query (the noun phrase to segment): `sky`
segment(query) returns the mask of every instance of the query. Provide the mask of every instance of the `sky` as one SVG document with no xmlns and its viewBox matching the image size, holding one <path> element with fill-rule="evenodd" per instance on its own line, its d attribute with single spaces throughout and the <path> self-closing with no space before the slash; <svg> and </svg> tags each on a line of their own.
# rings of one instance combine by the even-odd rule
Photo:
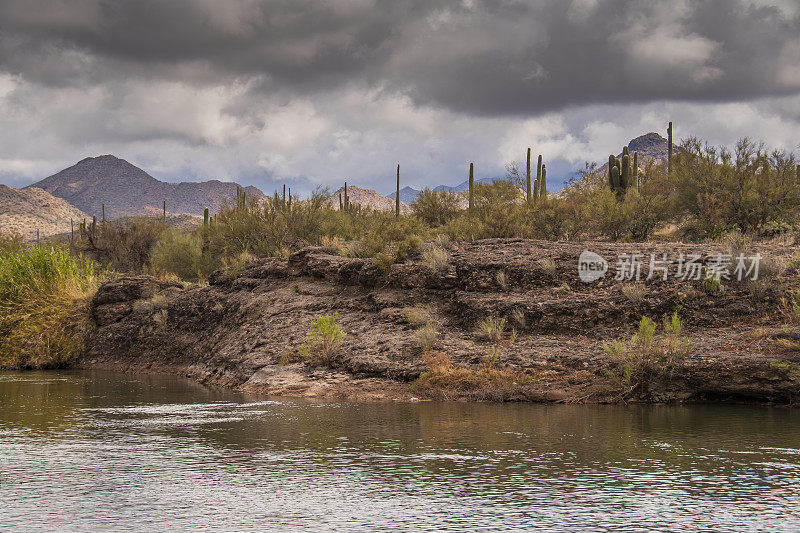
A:
<svg viewBox="0 0 800 533">
<path fill-rule="evenodd" d="M 715 145 L 731 145 L 743 135 L 766 142 L 768 146 L 800 153 L 800 0 L 463 0 L 457 1 L 375 0 L 0 0 L 0 183 L 22 187 L 88 157 L 110 153 L 128 160 L 164 181 L 229 179 L 271 191 L 284 182 L 301 194 L 321 185 L 334 189 L 344 181 L 388 193 L 394 190 L 395 165 L 400 163 L 402 185 L 421 187 L 464 182 L 472 160 L 479 178 L 502 176 L 507 162 L 523 162 L 527 146 L 547 161 L 551 189 L 586 161 L 603 161 L 633 137 L 655 130 L 664 136 L 667 122 L 674 121 L 676 137 L 697 136 Z"/>
</svg>

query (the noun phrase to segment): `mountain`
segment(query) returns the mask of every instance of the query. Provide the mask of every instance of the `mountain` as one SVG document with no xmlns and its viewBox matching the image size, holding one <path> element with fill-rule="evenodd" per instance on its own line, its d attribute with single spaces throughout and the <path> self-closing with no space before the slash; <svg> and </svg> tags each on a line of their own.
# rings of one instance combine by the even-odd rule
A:
<svg viewBox="0 0 800 533">
<path fill-rule="evenodd" d="M 465 181 L 455 186 L 439 185 L 431 190 L 435 191 L 461 192 L 469 189 L 469 181 L 465 179 Z M 474 181 L 477 183 L 491 184 L 495 181 L 500 180 L 505 178 L 483 178 Z"/>
<path fill-rule="evenodd" d="M 630 152 L 638 151 L 640 156 L 650 157 L 661 160 L 666 158 L 668 154 L 668 140 L 657 133 L 651 132 L 631 140 L 628 144 Z"/>
<path fill-rule="evenodd" d="M 348 185 L 347 190 L 348 199 L 351 204 L 356 204 L 379 211 L 393 211 L 395 208 L 395 200 L 381 194 L 371 189 L 366 189 L 355 186 Z M 341 187 L 327 198 L 327 203 L 335 208 L 339 208 L 339 201 L 340 193 L 343 200 L 344 198 L 344 187 Z M 410 207 L 401 200 L 400 209 L 402 214 L 410 212 Z"/>
<path fill-rule="evenodd" d="M 413 203 L 416 199 L 420 192 L 421 191 L 408 186 L 400 189 L 400 199 L 402 203 L 409 204 Z M 396 193 L 394 192 L 386 196 L 393 200 L 396 198 Z"/>
<path fill-rule="evenodd" d="M 40 237 L 46 237 L 70 231 L 70 219 L 74 220 L 77 226 L 78 222 L 90 217 L 64 200 L 53 196 L 42 189 L 36 188 L 15 189 L 4 185 L 0 185 L 0 231 L 11 233 L 18 233 L 27 239 L 34 239 L 38 228 Z"/>
<path fill-rule="evenodd" d="M 207 206 L 212 212 L 218 211 L 224 198 L 235 198 L 237 183 L 217 181 L 169 183 L 160 181 L 129 162 L 111 155 L 97 157 L 88 157 L 72 166 L 29 186 L 42 189 L 56 197 L 61 198 L 86 213 L 100 215 L 101 207 L 105 203 L 105 218 L 161 213 L 164 201 L 169 214 L 188 214 L 201 215 Z M 244 187 L 245 192 L 261 197 L 263 193 L 255 187 Z"/>
</svg>

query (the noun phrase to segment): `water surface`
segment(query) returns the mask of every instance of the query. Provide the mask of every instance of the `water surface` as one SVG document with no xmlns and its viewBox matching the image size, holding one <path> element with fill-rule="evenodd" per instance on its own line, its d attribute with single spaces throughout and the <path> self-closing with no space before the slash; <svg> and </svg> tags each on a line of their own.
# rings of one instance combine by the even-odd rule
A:
<svg viewBox="0 0 800 533">
<path fill-rule="evenodd" d="M 266 398 L 215 390 L 178 378 L 107 373 L 0 373 L 0 531 L 207 531 L 321 531 L 336 530 L 359 531 L 742 531 L 787 532 L 800 530 L 800 412 L 792 409 L 730 406 L 586 406 L 429 403 L 338 403 Z"/>
</svg>

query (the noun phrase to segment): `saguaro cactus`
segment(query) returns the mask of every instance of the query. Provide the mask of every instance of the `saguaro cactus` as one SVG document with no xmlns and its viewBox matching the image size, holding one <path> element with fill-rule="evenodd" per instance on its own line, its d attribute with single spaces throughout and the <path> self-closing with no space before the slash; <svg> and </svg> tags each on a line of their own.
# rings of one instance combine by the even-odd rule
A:
<svg viewBox="0 0 800 533">
<path fill-rule="evenodd" d="M 622 158 L 621 169 L 621 174 L 620 185 L 624 193 L 630 186 L 632 182 L 631 177 L 630 160 L 630 156 L 624 153 Z"/>
<path fill-rule="evenodd" d="M 473 209 L 474 193 L 473 189 L 474 187 L 474 165 L 471 161 L 469 172 L 469 186 L 468 205 L 469 209 Z"/>
<path fill-rule="evenodd" d="M 206 208 L 204 208 L 204 216 L 203 227 L 206 228 L 209 226 L 209 210 L 206 206 Z"/>
<path fill-rule="evenodd" d="M 347 184 L 348 183 L 344 182 L 344 206 L 345 210 L 349 210 L 349 201 L 347 188 Z"/>
<path fill-rule="evenodd" d="M 399 218 L 400 212 L 400 166 L 401 165 L 397 164 L 397 171 L 396 188 L 395 211 L 396 218 Z"/>
<path fill-rule="evenodd" d="M 543 158 L 541 154 L 539 154 L 537 164 L 537 175 L 534 189 L 535 189 L 534 197 L 535 201 L 539 199 L 541 190 L 541 182 L 543 162 Z"/>
<path fill-rule="evenodd" d="M 668 132 L 668 149 L 667 166 L 668 174 L 671 173 L 672 167 L 673 143 L 673 123 L 670 121 L 668 125 L 667 134 Z"/>
<path fill-rule="evenodd" d="M 638 160 L 638 151 L 633 151 L 632 175 L 632 186 L 635 186 L 638 191 L 639 185 L 638 177 L 639 173 Z"/>
<path fill-rule="evenodd" d="M 531 149 L 532 148 L 528 147 L 527 152 L 526 175 L 526 199 L 529 204 L 532 200 L 531 179 Z"/>
<path fill-rule="evenodd" d="M 105 207 L 103 202 L 101 205 L 101 207 L 102 225 L 105 226 L 106 219 L 105 216 Z"/>
<path fill-rule="evenodd" d="M 540 187 L 540 197 L 543 201 L 547 199 L 547 193 L 546 170 L 546 166 L 544 163 L 542 166 L 542 173 Z"/>
<path fill-rule="evenodd" d="M 339 196 L 339 210 L 341 211 L 343 210 L 343 206 L 342 193 L 340 192 L 338 196 Z"/>
<path fill-rule="evenodd" d="M 164 199 L 162 209 L 162 219 L 165 224 L 166 222 L 166 202 Z"/>
</svg>

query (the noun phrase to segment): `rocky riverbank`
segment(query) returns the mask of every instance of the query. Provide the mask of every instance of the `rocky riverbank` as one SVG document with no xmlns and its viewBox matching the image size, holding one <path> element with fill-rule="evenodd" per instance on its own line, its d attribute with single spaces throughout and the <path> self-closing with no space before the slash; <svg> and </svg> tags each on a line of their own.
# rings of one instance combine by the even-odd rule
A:
<svg viewBox="0 0 800 533">
<path fill-rule="evenodd" d="M 217 271 L 206 285 L 185 285 L 144 276 L 123 277 L 100 286 L 91 306 L 96 326 L 89 337 L 88 354 L 78 363 L 84 367 L 181 373 L 210 384 L 263 393 L 363 400 L 429 398 L 528 401 L 589 402 L 647 401 L 652 402 L 714 401 L 792 403 L 800 397 L 800 351 L 787 348 L 779 339 L 786 336 L 778 311 L 781 297 L 800 286 L 797 271 L 782 267 L 772 280 L 755 283 L 723 282 L 722 288 L 700 281 L 654 279 L 636 284 L 614 280 L 614 261 L 624 253 L 643 254 L 645 277 L 650 254 L 701 254 L 707 264 L 717 251 L 703 246 L 668 243 L 629 244 L 565 243 L 513 239 L 441 244 L 435 266 L 421 259 L 381 268 L 375 259 L 341 257 L 332 248 L 303 248 L 286 259 L 256 259 L 237 271 Z M 651 376 L 646 386 L 623 380 L 617 360 L 603 347 L 615 339 L 630 338 L 642 316 L 659 317 L 678 311 L 692 350 L 678 368 Z M 297 355 L 315 318 L 334 313 L 346 334 L 335 363 L 325 367 L 311 366 Z M 609 260 L 611 271 L 600 281 L 585 284 L 578 279 L 578 256 L 587 248 Z M 489 316 L 505 319 L 504 333 L 492 341 L 475 334 L 479 323 Z M 787 266 L 787 250 L 762 246 L 750 250 Z M 435 364 L 452 370 L 452 383 L 423 374 Z M 421 313 L 437 334 L 433 339 L 420 333 Z"/>
</svg>

